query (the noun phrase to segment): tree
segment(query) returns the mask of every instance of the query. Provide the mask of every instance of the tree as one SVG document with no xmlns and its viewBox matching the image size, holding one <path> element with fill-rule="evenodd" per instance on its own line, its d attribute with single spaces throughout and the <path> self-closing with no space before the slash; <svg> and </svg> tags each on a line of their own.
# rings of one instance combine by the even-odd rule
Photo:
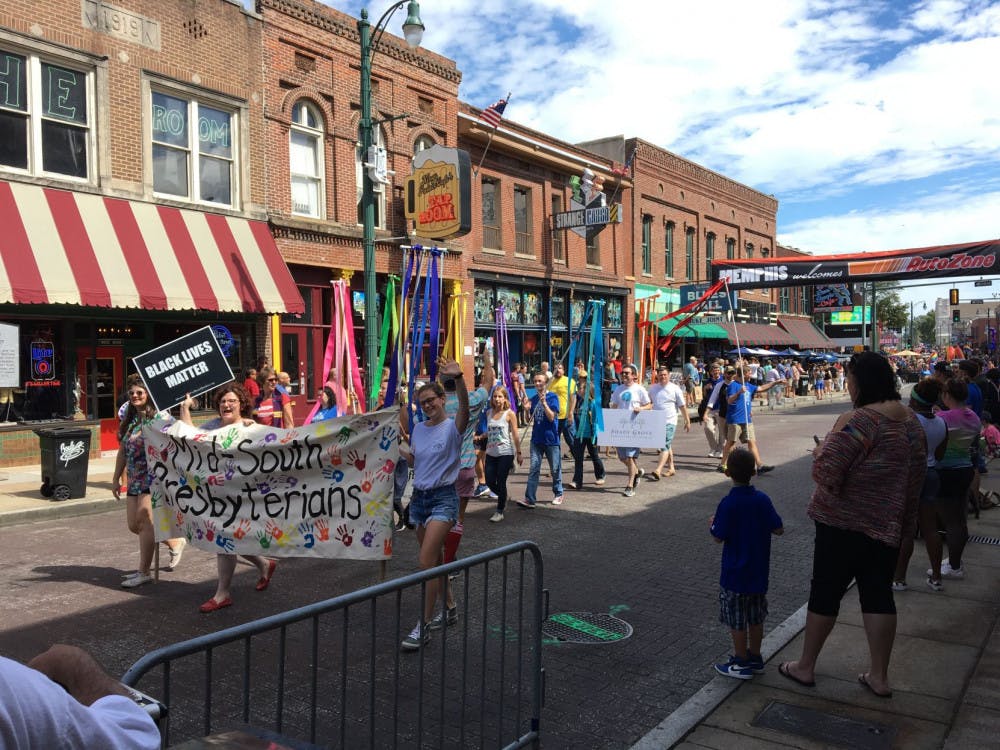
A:
<svg viewBox="0 0 1000 750">
<path fill-rule="evenodd" d="M 883 329 L 899 331 L 907 331 L 909 323 L 909 306 L 900 299 L 898 291 L 900 287 L 898 282 L 892 281 L 888 282 L 875 282 L 876 315 L 877 320 Z"/>
<path fill-rule="evenodd" d="M 936 342 L 936 317 L 934 311 L 930 311 L 914 318 L 914 328 L 917 341 L 921 343 L 926 343 L 933 346 Z"/>
</svg>

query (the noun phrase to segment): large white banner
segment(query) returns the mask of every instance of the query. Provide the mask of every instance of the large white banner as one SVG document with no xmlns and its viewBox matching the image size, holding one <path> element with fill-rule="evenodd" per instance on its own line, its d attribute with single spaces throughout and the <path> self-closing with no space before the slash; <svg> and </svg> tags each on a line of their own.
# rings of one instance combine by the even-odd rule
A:
<svg viewBox="0 0 1000 750">
<path fill-rule="evenodd" d="M 184 537 L 201 550 L 224 553 L 367 559 L 384 559 L 392 556 L 392 501 L 394 469 L 398 459 L 398 407 L 365 415 L 352 415 L 287 430 L 259 425 L 228 427 L 206 432 L 180 422 L 155 420 L 143 428 L 150 474 L 154 521 L 157 540 Z"/>
<path fill-rule="evenodd" d="M 604 430 L 597 433 L 597 445 L 604 446 L 663 449 L 666 441 L 666 410 L 660 410 L 602 409 Z"/>
</svg>

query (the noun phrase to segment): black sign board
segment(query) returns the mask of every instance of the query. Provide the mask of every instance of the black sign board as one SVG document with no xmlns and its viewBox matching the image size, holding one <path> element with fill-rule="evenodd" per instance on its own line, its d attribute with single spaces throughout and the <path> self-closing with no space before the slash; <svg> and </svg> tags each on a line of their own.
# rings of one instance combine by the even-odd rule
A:
<svg viewBox="0 0 1000 750">
<path fill-rule="evenodd" d="M 196 396 L 235 379 L 210 326 L 205 327 L 183 336 L 134 358 L 135 365 L 146 386 L 147 392 L 158 410 L 167 409 L 182 402 L 188 394 Z"/>
</svg>

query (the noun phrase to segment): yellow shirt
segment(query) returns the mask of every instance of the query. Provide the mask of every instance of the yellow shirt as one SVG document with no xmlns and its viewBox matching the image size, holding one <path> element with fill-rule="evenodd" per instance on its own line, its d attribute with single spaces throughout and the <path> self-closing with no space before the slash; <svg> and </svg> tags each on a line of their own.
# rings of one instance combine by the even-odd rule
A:
<svg viewBox="0 0 1000 750">
<path fill-rule="evenodd" d="M 548 385 L 548 390 L 556 394 L 559 400 L 559 410 L 558 419 L 566 419 L 568 415 L 568 399 L 569 389 L 575 387 L 574 383 L 565 376 L 552 379 Z"/>
</svg>

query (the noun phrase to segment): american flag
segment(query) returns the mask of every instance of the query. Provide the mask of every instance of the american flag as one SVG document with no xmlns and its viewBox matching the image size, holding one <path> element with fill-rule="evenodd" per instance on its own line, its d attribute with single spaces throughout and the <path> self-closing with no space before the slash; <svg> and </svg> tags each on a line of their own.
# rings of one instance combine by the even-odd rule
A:
<svg viewBox="0 0 1000 750">
<path fill-rule="evenodd" d="M 480 115 L 480 119 L 492 127 L 497 128 L 501 122 L 503 113 L 507 104 L 507 100 L 502 98 L 494 104 L 483 110 Z"/>
<path fill-rule="evenodd" d="M 612 173 L 619 176 L 627 176 L 629 170 L 636 155 L 637 148 L 634 148 L 632 152 L 628 157 L 623 167 L 619 168 L 616 167 L 611 169 Z"/>
</svg>

